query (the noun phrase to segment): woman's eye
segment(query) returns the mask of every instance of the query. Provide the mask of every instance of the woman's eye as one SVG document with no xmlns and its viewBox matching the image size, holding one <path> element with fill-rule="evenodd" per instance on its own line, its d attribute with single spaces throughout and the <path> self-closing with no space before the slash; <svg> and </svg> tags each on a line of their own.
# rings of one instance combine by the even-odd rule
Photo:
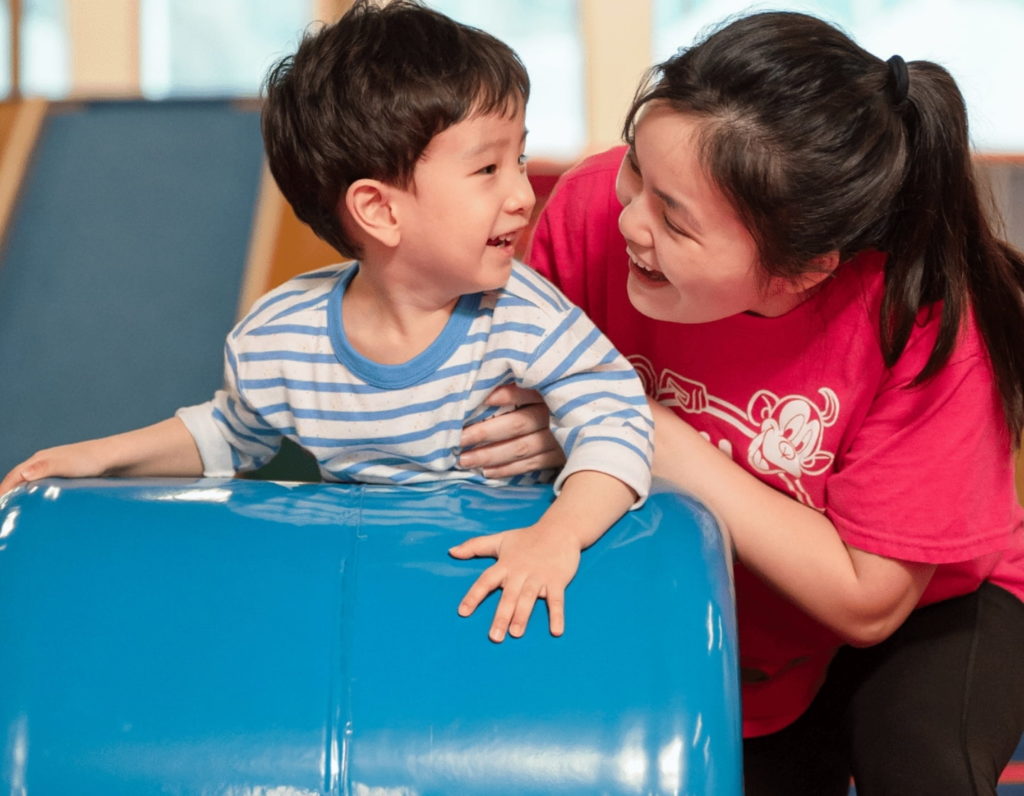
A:
<svg viewBox="0 0 1024 796">
<path fill-rule="evenodd" d="M 668 216 L 663 214 L 663 219 L 666 226 L 669 230 L 675 234 L 686 237 L 689 237 L 687 233 L 672 223 Z"/>
</svg>

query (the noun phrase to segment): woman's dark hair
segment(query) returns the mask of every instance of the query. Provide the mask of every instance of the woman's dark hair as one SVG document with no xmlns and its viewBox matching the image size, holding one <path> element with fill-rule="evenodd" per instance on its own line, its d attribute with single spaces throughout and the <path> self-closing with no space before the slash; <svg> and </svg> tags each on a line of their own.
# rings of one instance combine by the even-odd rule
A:
<svg viewBox="0 0 1024 796">
<path fill-rule="evenodd" d="M 416 163 L 435 135 L 476 113 L 513 113 L 529 99 L 529 80 L 523 63 L 507 45 L 484 32 L 461 24 L 412 0 L 395 0 L 383 6 L 369 0 L 359 0 L 338 22 L 307 34 L 294 54 L 273 65 L 264 83 L 263 135 L 270 171 L 298 217 L 343 255 L 357 258 L 361 253 L 342 227 L 337 204 L 352 183 L 366 177 L 405 187 L 411 182 Z"/>
<path fill-rule="evenodd" d="M 737 19 L 652 69 L 635 97 L 624 128 L 625 139 L 632 145 L 639 112 L 650 102 L 661 102 L 700 121 L 700 154 L 708 173 L 731 202 L 755 239 L 766 276 L 794 277 L 815 269 L 814 259 L 837 250 L 842 263 L 862 251 L 876 249 L 888 253 L 880 332 L 884 361 L 891 367 L 902 354 L 920 310 L 942 301 L 938 338 L 915 384 L 935 374 L 949 359 L 968 308 L 972 307 L 991 359 L 1008 426 L 1017 441 L 1024 426 L 1024 257 L 994 234 L 979 197 L 972 165 L 964 101 L 951 75 L 937 63 L 876 58 L 830 24 L 800 13 L 768 12 Z"/>
</svg>

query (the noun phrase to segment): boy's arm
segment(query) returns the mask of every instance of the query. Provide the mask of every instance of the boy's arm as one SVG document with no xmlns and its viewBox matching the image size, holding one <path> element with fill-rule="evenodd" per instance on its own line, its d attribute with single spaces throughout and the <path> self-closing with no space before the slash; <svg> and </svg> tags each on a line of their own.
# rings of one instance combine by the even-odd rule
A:
<svg viewBox="0 0 1024 796">
<path fill-rule="evenodd" d="M 461 616 L 469 616 L 492 591 L 501 587 L 502 593 L 489 633 L 491 641 L 502 642 L 507 632 L 517 638 L 524 633 L 535 602 L 539 598 L 547 600 L 551 635 L 560 636 L 564 630 L 564 591 L 577 571 L 581 552 L 602 536 L 637 500 L 636 492 L 618 479 L 599 471 L 581 470 L 566 479 L 557 498 L 537 522 L 531 526 L 473 538 L 451 549 L 450 555 L 462 559 L 482 556 L 497 558 L 496 562 L 479 576 L 463 598 L 458 610 Z"/>
<path fill-rule="evenodd" d="M 12 469 L 0 483 L 0 495 L 23 483 L 49 477 L 142 476 L 200 476 L 203 471 L 202 462 L 193 438 L 179 418 L 173 417 L 153 425 L 107 437 L 41 450 Z"/>
<path fill-rule="evenodd" d="M 534 324 L 544 331 L 524 364 L 512 367 L 517 385 L 538 391 L 550 411 L 553 435 L 568 459 L 555 481 L 556 492 L 560 490 L 564 480 L 577 471 L 592 470 L 603 472 L 622 481 L 638 494 L 637 506 L 645 499 L 650 487 L 653 438 L 653 421 L 640 378 L 632 366 L 579 308 L 574 306 L 552 286 L 535 273 L 524 278 L 530 280 L 538 293 L 547 292 L 547 304 L 535 298 Z"/>
</svg>

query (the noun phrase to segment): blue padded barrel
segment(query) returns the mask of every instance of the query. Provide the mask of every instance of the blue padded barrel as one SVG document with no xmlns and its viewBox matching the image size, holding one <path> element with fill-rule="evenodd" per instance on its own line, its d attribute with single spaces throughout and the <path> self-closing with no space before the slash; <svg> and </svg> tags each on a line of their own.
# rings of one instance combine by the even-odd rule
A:
<svg viewBox="0 0 1024 796">
<path fill-rule="evenodd" d="M 710 794 L 725 796 L 741 793 L 739 710 L 731 588 L 722 538 L 712 516 L 690 499 L 660 486 L 642 509 L 627 514 L 585 556 L 567 595 L 567 631 L 563 638 L 550 637 L 540 605 L 524 638 L 494 645 L 485 638 L 496 601 L 493 596 L 469 619 L 457 617 L 457 601 L 489 561 L 456 561 L 445 550 L 472 535 L 525 525 L 540 515 L 552 496 L 548 487 L 494 489 L 462 484 L 428 488 L 293 484 L 231 480 L 49 480 L 16 490 L 0 501 L 0 791 L 21 794 L 160 794 L 422 796 L 429 794 Z"/>
</svg>

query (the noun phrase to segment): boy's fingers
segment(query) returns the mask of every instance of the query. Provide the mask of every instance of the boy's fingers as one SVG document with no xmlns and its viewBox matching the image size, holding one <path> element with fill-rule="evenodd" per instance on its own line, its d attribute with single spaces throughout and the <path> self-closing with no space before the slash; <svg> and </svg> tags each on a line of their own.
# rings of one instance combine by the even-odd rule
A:
<svg viewBox="0 0 1024 796">
<path fill-rule="evenodd" d="M 449 554 L 456 558 L 465 559 L 476 557 L 497 557 L 500 547 L 502 533 L 474 537 L 449 549 Z"/>
<path fill-rule="evenodd" d="M 546 599 L 549 619 L 549 627 L 551 635 L 556 636 L 561 636 L 564 632 L 565 623 L 564 616 L 564 589 L 558 588 L 548 587 Z"/>
<path fill-rule="evenodd" d="M 488 635 L 491 641 L 498 643 L 502 642 L 505 638 L 514 609 L 514 599 L 507 588 L 504 589 L 493 619 L 491 627 Z"/>
<path fill-rule="evenodd" d="M 490 593 L 500 586 L 504 573 L 493 565 L 482 573 L 466 593 L 459 604 L 458 613 L 462 616 L 469 616 Z"/>
<path fill-rule="evenodd" d="M 523 587 L 516 602 L 514 611 L 509 628 L 510 635 L 518 638 L 524 634 L 540 591 L 539 585 L 529 582 Z"/>
<path fill-rule="evenodd" d="M 4 494 L 23 482 L 21 476 L 16 472 L 11 472 L 0 483 L 0 495 Z"/>
<path fill-rule="evenodd" d="M 36 465 L 29 460 L 19 464 L 8 473 L 0 483 L 0 494 L 3 494 L 12 489 L 35 478 L 42 477 L 35 474 Z"/>
</svg>

